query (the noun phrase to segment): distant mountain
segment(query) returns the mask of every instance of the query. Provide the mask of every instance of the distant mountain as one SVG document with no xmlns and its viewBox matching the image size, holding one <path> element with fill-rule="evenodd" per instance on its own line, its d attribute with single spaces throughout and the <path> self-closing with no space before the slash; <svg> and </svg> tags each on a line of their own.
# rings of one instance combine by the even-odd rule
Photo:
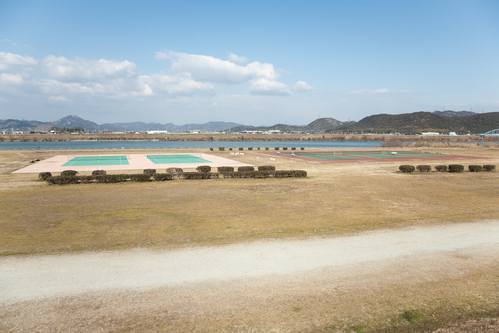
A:
<svg viewBox="0 0 499 333">
<path fill-rule="evenodd" d="M 254 126 L 242 125 L 230 128 L 225 129 L 224 131 L 227 132 L 233 132 L 254 131 L 265 131 L 278 130 L 282 132 L 295 131 L 302 131 L 304 127 L 305 126 L 298 126 L 282 124 L 274 124 L 276 125 L 268 126 Z"/>
<path fill-rule="evenodd" d="M 465 116 L 445 116 L 429 112 L 415 112 L 415 113 L 392 115 L 384 114 L 374 115 L 366 117 L 354 124 L 340 127 L 340 130 L 351 132 L 397 132 L 405 134 L 411 134 L 424 131 L 432 131 L 446 133 L 451 131 L 464 134 L 471 133 L 482 133 L 494 129 L 499 128 L 499 112 L 495 112 L 480 114 L 476 114 Z"/>
<path fill-rule="evenodd" d="M 318 118 L 304 127 L 305 130 L 312 131 L 322 131 L 331 130 L 347 124 L 346 122 L 342 122 L 337 120 L 333 118 Z"/>
<path fill-rule="evenodd" d="M 106 123 L 99 126 L 98 130 L 101 131 L 125 132 L 130 131 L 137 132 L 142 132 L 152 130 L 165 130 L 172 131 L 174 125 L 170 123 L 166 124 L 137 122 L 133 122 L 129 123 Z"/>
<path fill-rule="evenodd" d="M 7 119 L 5 120 L 0 120 L 0 130 L 4 130 L 25 131 L 35 131 L 35 129 L 39 126 L 46 125 L 50 125 L 50 123 L 46 123 L 38 121 L 17 120 L 15 119 Z"/>
<path fill-rule="evenodd" d="M 56 127 L 61 129 L 64 128 L 82 127 L 87 131 L 93 131 L 97 129 L 98 125 L 95 123 L 81 118 L 74 115 L 70 115 L 53 122 L 47 122 L 33 121 L 10 119 L 4 120 L 0 120 L 0 130 L 19 131 L 49 131 L 52 127 Z"/>
<path fill-rule="evenodd" d="M 93 131 L 97 130 L 98 126 L 96 123 L 91 121 L 85 120 L 75 115 L 71 115 L 60 119 L 54 122 L 52 122 L 52 126 L 55 127 L 62 129 L 63 128 L 67 128 L 80 127 L 85 129 L 85 131 Z"/>
<path fill-rule="evenodd" d="M 276 124 L 272 126 L 247 126 L 231 122 L 210 122 L 202 124 L 191 123 L 179 126 L 169 123 L 165 124 L 137 122 L 125 123 L 108 123 L 99 125 L 94 122 L 83 119 L 74 115 L 68 116 L 53 122 L 46 122 L 10 119 L 0 120 L 0 131 L 48 131 L 51 127 L 66 128 L 81 127 L 87 131 L 131 131 L 166 130 L 170 132 L 185 132 L 191 130 L 199 130 L 205 132 L 230 132 L 278 130 L 282 132 L 323 132 L 336 133 L 340 132 L 387 133 L 398 132 L 404 134 L 412 134 L 424 131 L 432 131 L 444 133 L 455 132 L 464 134 L 471 133 L 475 134 L 482 133 L 499 128 L 499 112 L 484 113 L 480 114 L 467 111 L 448 111 L 422 112 L 395 115 L 383 114 L 373 115 L 364 118 L 358 122 L 342 122 L 332 118 L 319 118 L 304 126 L 280 124 Z"/>
<path fill-rule="evenodd" d="M 208 132 L 213 132 L 222 131 L 228 128 L 241 126 L 243 125 L 231 122 L 210 122 L 202 124 L 187 124 L 178 126 L 171 123 L 164 124 L 158 123 L 131 122 L 129 123 L 107 123 L 100 125 L 91 121 L 83 119 L 75 115 L 70 115 L 53 122 L 47 122 L 20 120 L 12 119 L 0 120 L 0 130 L 13 131 L 49 131 L 52 127 L 56 127 L 60 129 L 67 128 L 81 127 L 86 131 L 113 131 L 115 132 L 124 131 L 142 132 L 150 130 L 166 130 L 170 132 L 183 132 L 191 130 L 198 130 Z"/>
<path fill-rule="evenodd" d="M 253 126 L 241 126 L 230 129 L 234 132 L 249 131 L 265 131 L 278 130 L 282 132 L 299 131 L 315 131 L 319 132 L 321 131 L 332 130 L 344 125 L 348 125 L 348 122 L 342 122 L 332 118 L 320 118 L 315 120 L 307 125 L 303 126 L 293 125 L 277 124 L 270 126 L 261 126 L 257 127 Z"/>
<path fill-rule="evenodd" d="M 471 116 L 479 114 L 474 112 L 468 111 L 456 111 L 446 110 L 444 111 L 434 111 L 433 113 L 440 116 L 450 117 L 465 116 Z"/>
<path fill-rule="evenodd" d="M 208 132 L 215 132 L 222 131 L 227 128 L 241 126 L 240 124 L 229 122 L 210 122 L 202 124 L 187 124 L 178 126 L 171 123 L 164 124 L 158 123 L 131 122 L 133 123 L 106 123 L 99 126 L 99 130 L 102 131 L 110 130 L 111 131 L 138 131 L 140 132 L 154 130 L 165 130 L 173 133 L 176 132 L 184 132 L 192 130 L 198 130 Z"/>
<path fill-rule="evenodd" d="M 226 129 L 234 128 L 235 127 L 241 126 L 243 125 L 231 122 L 207 122 L 209 123 L 199 124 L 188 124 L 175 127 L 179 130 L 183 131 L 194 130 L 198 130 L 210 132 L 214 132 L 223 131 Z"/>
</svg>

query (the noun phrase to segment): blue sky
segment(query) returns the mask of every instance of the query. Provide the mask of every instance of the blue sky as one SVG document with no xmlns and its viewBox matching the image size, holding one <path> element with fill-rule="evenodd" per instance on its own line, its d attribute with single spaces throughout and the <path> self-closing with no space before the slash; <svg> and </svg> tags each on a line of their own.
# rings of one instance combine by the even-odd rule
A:
<svg viewBox="0 0 499 333">
<path fill-rule="evenodd" d="M 1 0 L 0 5 L 0 119 L 12 118 L 51 121 L 72 114 L 100 123 L 130 121 L 188 123 L 214 121 L 230 121 L 252 125 L 269 125 L 280 123 L 304 125 L 319 117 L 331 117 L 342 121 L 359 120 L 368 115 L 384 113 L 395 114 L 446 109 L 485 112 L 499 111 L 499 1 L 366 1 L 146 1 L 17 1 Z"/>
</svg>

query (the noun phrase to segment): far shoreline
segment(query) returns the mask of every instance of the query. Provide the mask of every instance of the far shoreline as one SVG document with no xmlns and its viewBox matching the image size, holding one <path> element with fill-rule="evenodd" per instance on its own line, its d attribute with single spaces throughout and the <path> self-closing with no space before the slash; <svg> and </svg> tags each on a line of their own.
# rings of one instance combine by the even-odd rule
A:
<svg viewBox="0 0 499 333">
<path fill-rule="evenodd" d="M 369 142 L 373 141 L 390 142 L 426 142 L 461 143 L 494 142 L 498 141 L 499 139 L 495 137 L 481 137 L 478 135 L 459 135 L 455 136 L 443 135 L 426 136 L 416 135 L 372 134 L 295 134 L 291 133 L 279 134 L 246 134 L 236 133 L 218 134 L 204 133 L 200 134 L 182 133 L 149 134 L 141 133 L 113 133 L 107 134 L 95 133 L 73 134 L 0 134 L 0 142 L 56 142 L 79 141 L 195 141 L 218 142 L 234 141 L 238 142 L 255 141 L 300 141 L 304 142 L 311 141 L 321 141 L 325 142 L 330 141 L 336 142 L 349 141 L 358 141 Z"/>
</svg>

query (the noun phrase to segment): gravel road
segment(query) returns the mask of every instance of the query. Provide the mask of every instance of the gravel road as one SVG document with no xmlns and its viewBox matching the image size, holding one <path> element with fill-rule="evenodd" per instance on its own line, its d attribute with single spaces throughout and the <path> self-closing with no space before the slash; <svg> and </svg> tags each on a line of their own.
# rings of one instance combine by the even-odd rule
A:
<svg viewBox="0 0 499 333">
<path fill-rule="evenodd" d="M 4 306 L 25 301 L 62 296 L 72 296 L 89 292 L 118 291 L 128 290 L 143 291 L 152 289 L 213 281 L 227 281 L 235 279 L 285 275 L 311 271 L 321 268 L 331 268 L 349 265 L 395 260 L 409 256 L 424 256 L 458 250 L 499 247 L 499 220 L 465 223 L 369 232 L 343 237 L 266 241 L 215 247 L 198 247 L 175 250 L 162 250 L 140 249 L 73 254 L 0 257 L 0 304 Z"/>
</svg>

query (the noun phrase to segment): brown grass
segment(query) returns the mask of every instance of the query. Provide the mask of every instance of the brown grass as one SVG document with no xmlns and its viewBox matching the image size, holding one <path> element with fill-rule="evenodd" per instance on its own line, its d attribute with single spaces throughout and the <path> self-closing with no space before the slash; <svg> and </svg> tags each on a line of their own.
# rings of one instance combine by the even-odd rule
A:
<svg viewBox="0 0 499 333">
<path fill-rule="evenodd" d="M 449 174 L 436 172 L 405 174 L 398 172 L 399 162 L 327 164 L 278 157 L 275 162 L 257 160 L 256 156 L 267 157 L 255 151 L 231 158 L 255 165 L 273 164 L 279 169 L 305 169 L 310 176 L 306 179 L 243 179 L 113 184 L 87 184 L 63 186 L 49 186 L 35 175 L 10 173 L 35 158 L 47 158 L 62 152 L 0 151 L 0 254 L 5 255 L 98 250 L 150 246 L 157 248 L 236 243 L 265 238 L 295 238 L 342 235 L 367 230 L 490 219 L 497 219 L 499 212 L 499 172 Z M 425 279 L 419 280 L 417 274 L 408 274 L 405 284 L 398 285 L 385 276 L 383 266 L 350 275 L 357 287 L 364 278 L 377 282 L 360 289 L 347 281 L 329 281 L 317 276 L 301 294 L 300 279 L 290 278 L 283 290 L 266 290 L 264 285 L 252 285 L 245 281 L 234 285 L 233 290 L 224 295 L 227 285 L 205 290 L 206 296 L 186 295 L 187 302 L 180 304 L 168 304 L 168 294 L 182 291 L 154 291 L 146 295 L 113 296 L 109 299 L 91 296 L 86 300 L 78 299 L 32 302 L 17 310 L 12 308 L 0 318 L 4 323 L 17 321 L 17 313 L 30 313 L 32 318 L 22 317 L 36 323 L 38 316 L 54 316 L 65 331 L 100 330 L 127 332 L 178 331 L 252 331 L 350 332 L 417 332 L 434 329 L 472 318 L 487 316 L 497 317 L 499 300 L 497 258 L 489 258 L 488 264 L 455 257 L 454 264 L 441 269 L 454 272 L 443 278 L 432 278 L 423 258 L 400 268 L 400 272 L 418 271 Z M 481 156 L 479 160 L 433 161 L 424 164 L 499 164 L 499 151 L 495 149 L 458 149 L 442 147 L 427 150 L 447 154 Z M 425 316 L 421 322 L 409 324 L 401 318 L 402 312 L 415 309 Z M 223 298 L 238 294 L 239 288 L 249 295 L 243 302 Z M 163 305 L 153 309 L 143 299 L 162 299 Z M 35 326 L 41 331 L 50 331 L 50 326 Z M 228 152 L 210 152 L 227 158 Z M 202 308 L 207 304 L 218 304 L 213 308 Z"/>
<path fill-rule="evenodd" d="M 47 157 L 51 153 L 16 152 L 1 152 L 0 157 L 2 168 L 0 198 L 0 254 L 6 254 L 89 250 L 156 245 L 171 247 L 200 244 L 223 244 L 262 238 L 305 237 L 323 235 L 339 235 L 383 228 L 393 228 L 431 223 L 447 223 L 496 218 L 499 214 L 497 181 L 499 173 L 493 172 L 450 174 L 446 173 L 404 174 L 398 173 L 398 162 L 374 163 L 325 164 L 278 158 L 274 163 L 278 169 L 304 169 L 308 171 L 308 179 L 221 180 L 193 181 L 182 180 L 167 182 L 112 184 L 86 184 L 63 186 L 50 186 L 38 180 L 36 175 L 14 175 L 6 173 L 22 166 L 33 156 Z M 473 160 L 472 164 L 493 164 L 498 161 L 496 151 L 476 150 L 471 152 L 452 151 L 456 153 L 491 156 L 483 160 Z M 237 157 L 239 161 L 263 165 L 270 162 L 256 160 L 257 152 L 248 153 Z M 431 161 L 433 165 L 451 163 L 448 161 Z M 223 157 L 228 154 L 215 152 Z"/>
</svg>

